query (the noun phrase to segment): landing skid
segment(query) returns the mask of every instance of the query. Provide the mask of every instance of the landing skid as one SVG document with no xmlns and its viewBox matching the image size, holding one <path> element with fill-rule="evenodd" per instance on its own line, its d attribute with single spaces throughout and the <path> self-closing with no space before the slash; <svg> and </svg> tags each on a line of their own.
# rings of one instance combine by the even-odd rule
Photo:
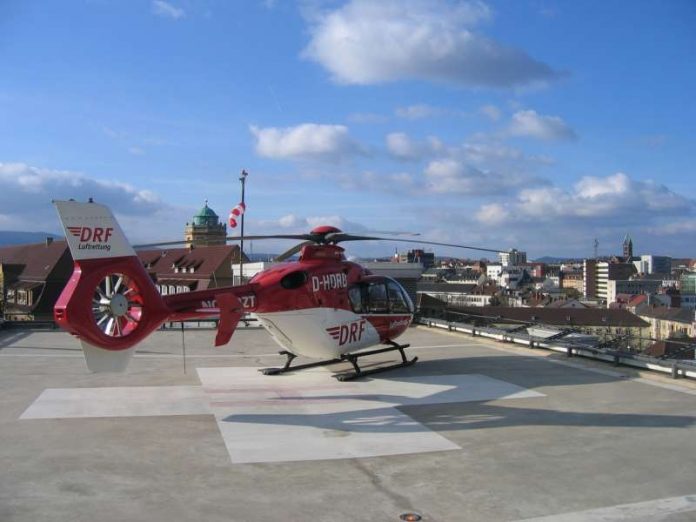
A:
<svg viewBox="0 0 696 522">
<path fill-rule="evenodd" d="M 345 362 L 350 362 L 354 368 L 353 372 L 342 373 L 334 375 L 336 379 L 343 382 L 399 368 L 410 366 L 416 362 L 419 358 L 408 359 L 405 354 L 404 349 L 410 346 L 409 344 L 404 345 L 400 345 L 394 342 L 390 342 L 391 347 L 351 354 L 344 354 L 338 358 L 299 365 L 292 366 L 292 362 L 297 356 L 287 351 L 278 352 L 282 355 L 286 355 L 287 359 L 285 365 L 281 368 L 267 368 L 260 370 L 265 375 L 276 375 L 288 372 L 316 367 L 325 366 Z M 398 350 L 403 362 L 362 371 L 358 364 L 358 359 L 362 357 Z"/>
</svg>

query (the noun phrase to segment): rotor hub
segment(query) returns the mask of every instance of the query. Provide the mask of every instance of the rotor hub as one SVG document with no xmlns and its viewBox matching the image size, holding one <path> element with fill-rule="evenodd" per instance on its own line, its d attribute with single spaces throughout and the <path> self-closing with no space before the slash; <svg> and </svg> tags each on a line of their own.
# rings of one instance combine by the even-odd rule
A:
<svg viewBox="0 0 696 522">
<path fill-rule="evenodd" d="M 112 315 L 116 317 L 120 317 L 124 316 L 128 312 L 129 304 L 127 299 L 124 295 L 119 293 L 115 293 L 111 298 L 109 305 L 109 308 Z"/>
</svg>

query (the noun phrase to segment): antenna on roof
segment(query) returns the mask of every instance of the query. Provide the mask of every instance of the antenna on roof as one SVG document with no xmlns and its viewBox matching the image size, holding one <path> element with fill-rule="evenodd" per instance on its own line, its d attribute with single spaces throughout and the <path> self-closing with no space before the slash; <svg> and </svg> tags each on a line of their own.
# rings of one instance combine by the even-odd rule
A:
<svg viewBox="0 0 696 522">
<path fill-rule="evenodd" d="M 597 238 L 595 238 L 594 241 L 594 258 L 597 259 L 598 257 L 598 250 L 599 242 Z"/>
</svg>

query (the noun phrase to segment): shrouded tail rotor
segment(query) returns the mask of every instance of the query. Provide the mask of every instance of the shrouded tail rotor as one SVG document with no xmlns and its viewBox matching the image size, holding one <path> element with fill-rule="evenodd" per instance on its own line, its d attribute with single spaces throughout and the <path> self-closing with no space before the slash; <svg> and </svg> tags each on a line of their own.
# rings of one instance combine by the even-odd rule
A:
<svg viewBox="0 0 696 522">
<path fill-rule="evenodd" d="M 93 318 L 97 325 L 105 335 L 116 338 L 125 337 L 137 329 L 142 319 L 143 303 L 141 291 L 134 279 L 122 273 L 112 273 L 105 276 L 95 289 L 92 301 L 92 312 Z"/>
</svg>

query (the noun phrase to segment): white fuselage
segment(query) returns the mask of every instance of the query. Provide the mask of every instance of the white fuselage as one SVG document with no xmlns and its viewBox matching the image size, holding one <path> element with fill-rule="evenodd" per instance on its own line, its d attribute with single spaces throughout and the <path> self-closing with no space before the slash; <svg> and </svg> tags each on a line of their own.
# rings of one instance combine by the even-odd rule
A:
<svg viewBox="0 0 696 522">
<path fill-rule="evenodd" d="M 343 354 L 380 343 L 380 335 L 369 321 L 349 310 L 318 307 L 299 310 L 257 314 L 259 320 L 280 346 L 292 353 L 314 358 L 336 358 Z"/>
</svg>

